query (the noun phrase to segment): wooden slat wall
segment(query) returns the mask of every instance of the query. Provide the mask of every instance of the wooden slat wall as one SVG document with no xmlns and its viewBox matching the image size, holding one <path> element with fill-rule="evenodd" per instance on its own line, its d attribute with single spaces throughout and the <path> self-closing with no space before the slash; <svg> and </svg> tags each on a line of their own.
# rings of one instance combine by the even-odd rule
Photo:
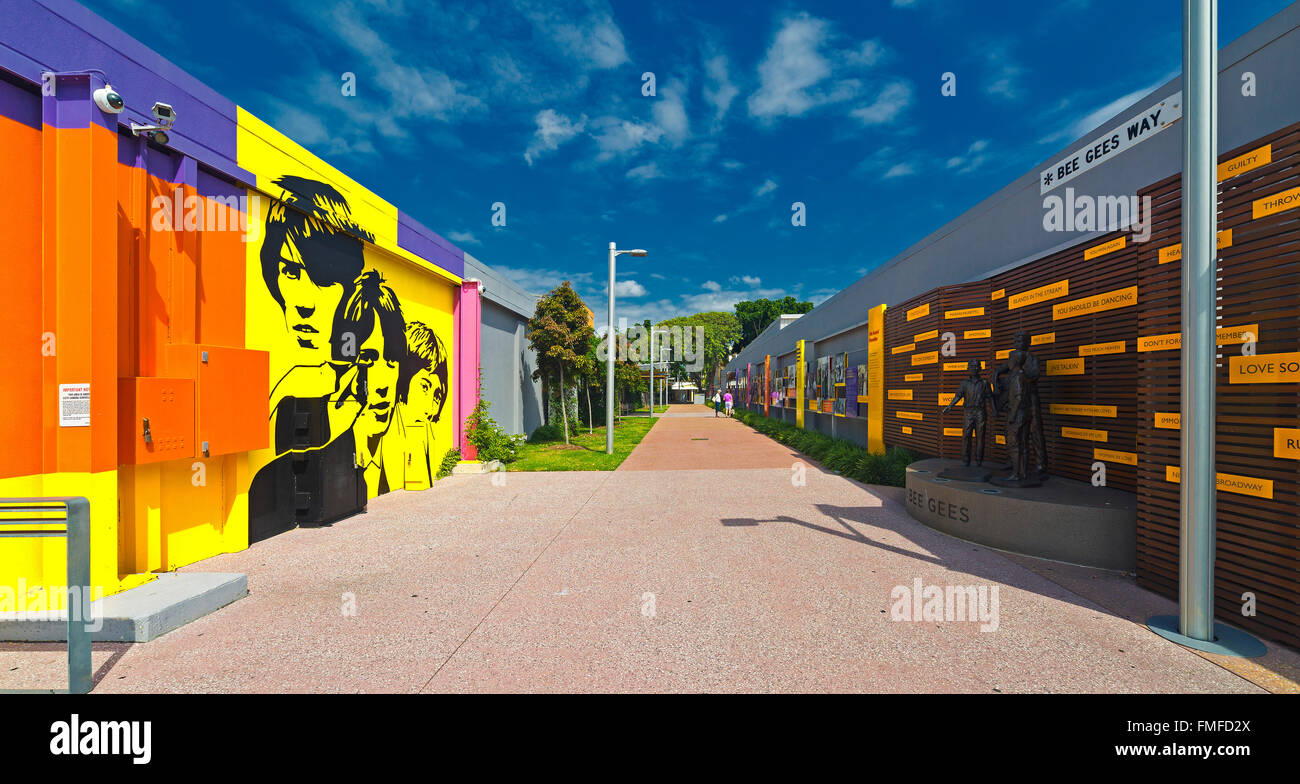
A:
<svg viewBox="0 0 1300 784">
<path fill-rule="evenodd" d="M 1269 145 L 1272 163 L 1223 179 L 1220 188 L 1219 231 L 1232 230 L 1232 243 L 1220 250 L 1220 328 L 1225 331 L 1219 351 L 1217 392 L 1216 469 L 1221 473 L 1272 482 L 1271 498 L 1221 490 L 1217 493 L 1216 612 L 1219 617 L 1273 639 L 1300 647 L 1300 460 L 1273 455 L 1275 428 L 1300 428 L 1300 383 L 1231 384 L 1229 370 L 1232 356 L 1242 356 L 1243 348 L 1233 328 L 1258 325 L 1256 355 L 1300 352 L 1300 210 L 1294 209 L 1254 219 L 1251 205 L 1259 199 L 1300 187 L 1300 128 L 1298 124 L 1220 156 L 1229 161 Z M 1166 467 L 1179 465 L 1179 429 L 1156 426 L 1156 416 L 1179 411 L 1179 351 L 1173 349 L 1142 353 L 1139 364 L 1140 432 L 1145 449 L 1139 475 L 1138 583 L 1172 597 L 1178 587 L 1179 485 L 1167 478 Z M 1173 176 L 1149 189 L 1158 218 L 1152 240 L 1139 253 L 1139 274 L 1143 297 L 1139 325 L 1142 335 L 1170 334 L 1180 331 L 1181 264 L 1177 260 L 1160 264 L 1160 250 L 1180 243 L 1180 179 Z M 1256 616 L 1242 616 L 1243 597 L 1247 592 L 1256 596 Z"/>
<path fill-rule="evenodd" d="M 941 435 L 937 402 L 940 386 L 941 361 L 938 336 L 942 320 L 940 290 L 936 289 L 892 307 L 885 310 L 885 400 L 883 430 L 885 444 L 903 446 L 927 456 L 939 456 Z M 936 336 L 917 342 L 916 336 L 934 332 Z M 911 400 L 898 399 L 900 392 L 910 392 Z M 925 315 L 915 315 L 925 309 L 929 309 Z M 908 320 L 909 311 L 915 316 Z"/>
<path fill-rule="evenodd" d="M 1043 367 L 1038 386 L 1048 458 L 1048 470 L 1053 474 L 1091 482 L 1094 462 L 1105 462 L 1107 486 L 1133 491 L 1135 484 L 1135 467 L 1096 451 L 1104 450 L 1132 457 L 1136 450 L 1136 391 L 1134 387 L 1136 307 L 1129 306 L 1068 318 L 1054 318 L 1055 307 L 1136 287 L 1136 249 L 1125 232 L 1116 232 L 1056 253 L 994 277 L 991 286 L 998 299 L 992 301 L 992 319 L 996 352 L 1011 350 L 1016 332 L 1025 330 L 1031 337 L 1031 352 L 1038 356 Z M 1065 281 L 1069 292 L 1013 308 L 1016 296 Z M 1115 417 L 1052 411 L 1052 406 L 1113 406 Z M 1081 374 L 1053 374 L 1056 361 L 1082 362 Z M 1082 355 L 1089 347 L 1123 343 L 1122 350 L 1098 355 Z M 1123 240 L 1124 247 L 1089 258 L 1091 248 L 1099 252 L 1114 240 Z M 1081 438 L 1086 433 L 1105 441 Z"/>
<path fill-rule="evenodd" d="M 991 318 L 990 281 L 986 281 L 943 287 L 939 294 L 941 312 L 939 322 L 939 394 L 934 402 L 936 415 L 940 421 L 940 457 L 958 459 L 963 458 L 960 432 L 964 417 L 961 403 L 945 416 L 939 413 L 967 376 L 966 364 L 972 358 L 985 364 L 984 377 L 989 380 L 995 367 Z M 1002 431 L 998 418 L 988 406 L 988 423 L 986 431 L 985 465 L 995 469 L 1005 463 L 1005 451 L 998 438 Z M 942 348 L 944 344 L 943 336 L 951 332 L 955 340 L 955 353 L 951 356 L 944 356 Z"/>
</svg>

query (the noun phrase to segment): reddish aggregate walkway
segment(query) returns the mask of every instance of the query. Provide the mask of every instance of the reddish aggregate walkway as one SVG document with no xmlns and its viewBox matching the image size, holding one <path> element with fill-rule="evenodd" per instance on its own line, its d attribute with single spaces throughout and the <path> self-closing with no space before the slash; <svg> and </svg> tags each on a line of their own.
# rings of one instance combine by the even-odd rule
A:
<svg viewBox="0 0 1300 784">
<path fill-rule="evenodd" d="M 731 418 L 715 416 L 710 408 L 697 405 L 671 405 L 617 470 L 624 471 L 738 469 L 745 468 L 784 468 L 788 470 L 798 461 L 807 462 L 807 458 Z"/>
<path fill-rule="evenodd" d="M 911 519 L 901 504 L 902 490 L 862 485 L 809 464 L 801 477 L 789 468 L 797 457 L 732 421 L 664 417 L 652 428 L 642 465 L 674 455 L 682 469 L 454 476 L 421 493 L 394 492 L 371 502 L 369 512 L 327 528 L 299 529 L 185 570 L 247 572 L 250 596 L 145 645 L 96 644 L 96 692 L 833 691 L 908 692 L 1260 692 L 1260 686 L 1148 631 L 1139 621 L 1153 614 L 1174 612 L 1172 603 L 1136 588 L 1131 578 L 1008 556 L 936 533 Z M 922 586 L 981 586 L 999 591 L 997 627 L 986 632 L 970 621 L 893 621 L 894 593 Z M 0 644 L 0 688 L 56 687 L 65 676 L 62 645 Z M 1296 653 L 1274 647 L 1259 665 L 1283 680 L 1298 671 Z M 741 459 L 767 460 L 772 467 L 700 470 Z M 687 433 L 704 433 L 708 446 L 685 446 Z"/>
</svg>

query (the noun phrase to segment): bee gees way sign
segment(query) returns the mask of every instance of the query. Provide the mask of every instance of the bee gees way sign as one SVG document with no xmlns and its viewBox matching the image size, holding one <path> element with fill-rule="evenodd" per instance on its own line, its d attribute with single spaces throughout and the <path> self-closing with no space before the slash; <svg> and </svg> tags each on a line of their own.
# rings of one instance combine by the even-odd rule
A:
<svg viewBox="0 0 1300 784">
<path fill-rule="evenodd" d="M 1100 164 L 1108 161 L 1157 134 L 1181 118 L 1182 114 L 1182 93 L 1179 91 L 1147 109 L 1058 161 L 1040 173 L 1040 196 Z"/>
</svg>

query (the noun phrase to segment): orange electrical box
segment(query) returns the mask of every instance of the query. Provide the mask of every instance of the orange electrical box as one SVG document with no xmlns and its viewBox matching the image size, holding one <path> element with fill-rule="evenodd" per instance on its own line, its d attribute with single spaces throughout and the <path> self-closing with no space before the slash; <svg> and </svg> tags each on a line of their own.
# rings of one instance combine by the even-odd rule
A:
<svg viewBox="0 0 1300 784">
<path fill-rule="evenodd" d="M 128 377 L 118 379 L 119 406 L 123 416 L 119 421 L 118 447 L 119 463 L 123 465 L 144 464 L 194 457 L 196 452 L 194 441 L 195 405 L 194 384 L 192 380 L 179 378 Z"/>
<path fill-rule="evenodd" d="M 196 456 L 213 456 L 266 448 L 269 444 L 268 420 L 269 378 L 269 352 L 220 346 L 186 344 L 167 346 L 166 355 L 166 373 L 195 379 L 196 414 L 193 440 Z"/>
</svg>

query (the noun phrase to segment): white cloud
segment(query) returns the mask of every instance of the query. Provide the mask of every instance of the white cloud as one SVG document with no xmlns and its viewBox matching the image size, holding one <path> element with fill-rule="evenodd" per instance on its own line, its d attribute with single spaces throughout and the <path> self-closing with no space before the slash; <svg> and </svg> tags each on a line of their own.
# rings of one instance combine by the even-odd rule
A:
<svg viewBox="0 0 1300 784">
<path fill-rule="evenodd" d="M 730 80 L 728 60 L 725 55 L 715 55 L 705 60 L 704 65 L 706 80 L 703 90 L 704 99 L 714 110 L 712 125 L 715 132 L 719 129 L 732 103 L 740 91 Z"/>
<path fill-rule="evenodd" d="M 481 244 L 480 240 L 478 240 L 472 232 L 466 231 L 450 231 L 447 237 L 454 242 L 465 244 Z"/>
<path fill-rule="evenodd" d="M 585 115 L 575 121 L 549 108 L 538 112 L 535 117 L 536 128 L 533 137 L 524 154 L 524 157 L 530 167 L 541 154 L 554 151 L 581 133 L 586 125 Z"/>
<path fill-rule="evenodd" d="M 887 83 L 872 103 L 854 110 L 850 113 L 865 125 L 886 124 L 892 122 L 911 104 L 913 91 L 910 83 L 902 80 Z"/>
<path fill-rule="evenodd" d="M 972 172 L 979 168 L 989 159 L 985 152 L 990 142 L 986 139 L 979 139 L 970 145 L 965 155 L 952 157 L 947 161 L 946 166 L 949 170 L 954 170 L 959 174 L 964 174 Z"/>
<path fill-rule="evenodd" d="M 771 179 L 766 179 L 754 192 L 754 196 L 757 198 L 765 195 L 773 191 L 778 187 L 776 182 Z"/>
<path fill-rule="evenodd" d="M 657 162 L 650 162 L 650 163 L 635 167 L 626 173 L 626 178 L 642 182 L 662 178 L 664 175 Z"/>
<path fill-rule="evenodd" d="M 541 38 L 549 42 L 570 59 L 588 69 L 610 69 L 628 62 L 625 41 L 607 6 L 602 3 L 580 3 L 532 2 L 525 0 L 517 0 L 516 8 L 534 27 Z"/>
<path fill-rule="evenodd" d="M 689 123 L 683 97 L 686 91 L 681 82 L 673 81 L 666 84 L 659 91 L 652 110 L 655 123 L 672 146 L 680 146 L 690 135 Z"/>
<path fill-rule="evenodd" d="M 701 284 L 701 288 L 711 292 L 719 292 L 722 288 L 720 284 L 715 281 L 709 280 Z"/>
<path fill-rule="evenodd" d="M 761 283 L 761 279 L 758 277 L 747 275 L 742 276 L 733 276 L 728 281 L 734 285 L 743 284 L 752 287 L 758 287 Z"/>
<path fill-rule="evenodd" d="M 760 88 L 748 98 L 748 107 L 751 115 L 761 119 L 771 119 L 784 116 L 798 117 L 828 99 L 810 90 L 832 75 L 830 61 L 820 52 L 830 35 L 830 25 L 825 21 L 802 14 L 784 20 L 758 67 Z"/>
<path fill-rule="evenodd" d="M 616 297 L 642 297 L 648 292 L 643 285 L 634 280 L 617 280 L 615 284 L 615 293 Z"/>
<path fill-rule="evenodd" d="M 725 214 L 718 214 L 713 220 L 714 223 L 720 223 L 725 222 L 729 217 Z"/>
<path fill-rule="evenodd" d="M 572 273 L 553 269 L 526 269 L 497 265 L 493 265 L 494 270 L 527 291 L 540 294 L 548 292 L 567 280 L 577 287 L 593 285 L 593 273 L 587 272 Z M 602 292 L 606 284 L 602 281 L 599 285 Z"/>
<path fill-rule="evenodd" d="M 593 130 L 592 134 L 599 149 L 597 161 L 605 161 L 632 152 L 645 143 L 656 143 L 664 132 L 656 125 L 626 120 L 611 116 L 605 116 L 592 121 Z"/>
<path fill-rule="evenodd" d="M 916 3 L 916 0 L 892 0 L 891 6 L 898 8 L 906 8 L 915 7 Z"/>
<path fill-rule="evenodd" d="M 909 176 L 916 173 L 916 169 L 914 165 L 906 162 L 902 162 L 892 166 L 887 170 L 883 176 L 884 179 L 891 179 Z"/>
</svg>

